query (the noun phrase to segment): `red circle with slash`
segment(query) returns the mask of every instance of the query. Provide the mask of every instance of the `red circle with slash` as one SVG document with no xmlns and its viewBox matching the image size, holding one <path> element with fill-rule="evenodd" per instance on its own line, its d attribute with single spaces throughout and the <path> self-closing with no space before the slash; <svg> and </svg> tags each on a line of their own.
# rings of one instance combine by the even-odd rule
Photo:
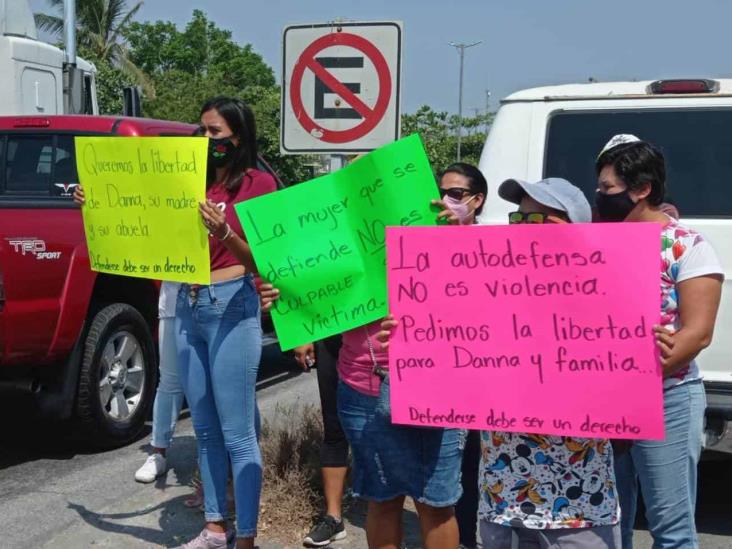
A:
<svg viewBox="0 0 732 549">
<path fill-rule="evenodd" d="M 388 65 L 383 55 L 373 43 L 358 35 L 341 32 L 326 35 L 316 40 L 305 49 L 296 62 L 291 76 L 290 97 L 293 110 L 298 121 L 309 134 L 325 142 L 338 144 L 354 141 L 368 134 L 382 119 L 386 112 L 390 99 L 392 87 L 392 81 Z M 316 54 L 331 46 L 349 46 L 362 52 L 372 63 L 376 69 L 379 80 L 379 91 L 377 101 L 373 108 L 367 105 L 342 83 L 315 60 Z M 302 80 L 306 69 L 311 70 L 331 91 L 339 96 L 363 117 L 362 122 L 347 130 L 332 130 L 325 128 L 313 120 L 304 108 L 301 91 Z"/>
</svg>

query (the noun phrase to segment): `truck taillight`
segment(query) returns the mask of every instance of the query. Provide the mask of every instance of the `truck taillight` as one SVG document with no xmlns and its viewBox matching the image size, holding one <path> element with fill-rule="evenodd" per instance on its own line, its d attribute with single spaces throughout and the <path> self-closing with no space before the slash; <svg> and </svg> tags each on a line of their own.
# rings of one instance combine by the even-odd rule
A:
<svg viewBox="0 0 732 549">
<path fill-rule="evenodd" d="M 29 117 L 31 118 L 19 118 L 15 120 L 13 126 L 17 128 L 38 127 L 49 127 L 51 123 L 49 118 Z"/>
<path fill-rule="evenodd" d="M 677 79 L 673 80 L 661 80 L 653 82 L 649 87 L 648 93 L 657 95 L 660 94 L 693 94 L 716 93 L 719 89 L 719 82 L 707 79 Z"/>
</svg>

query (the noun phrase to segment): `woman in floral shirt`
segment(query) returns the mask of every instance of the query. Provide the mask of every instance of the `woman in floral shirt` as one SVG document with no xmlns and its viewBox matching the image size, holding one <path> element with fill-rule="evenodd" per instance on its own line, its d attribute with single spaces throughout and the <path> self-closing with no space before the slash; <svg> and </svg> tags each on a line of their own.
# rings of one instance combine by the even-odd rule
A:
<svg viewBox="0 0 732 549">
<path fill-rule="evenodd" d="M 704 389 L 695 358 L 711 341 L 721 294 L 723 271 L 714 250 L 703 236 L 660 211 L 659 207 L 665 194 L 665 159 L 657 148 L 633 136 L 623 135 L 612 138 L 595 162 L 598 175 L 597 209 L 601 220 L 615 222 L 654 222 L 662 225 L 660 266 L 661 326 L 656 327 L 664 379 L 665 441 L 636 441 L 628 452 L 616 458 L 617 491 L 621 502 L 623 549 L 632 548 L 632 527 L 635 520 L 638 485 L 643 496 L 649 528 L 654 540 L 654 548 L 698 548 L 694 520 L 698 462 L 701 450 L 705 401 Z"/>
</svg>

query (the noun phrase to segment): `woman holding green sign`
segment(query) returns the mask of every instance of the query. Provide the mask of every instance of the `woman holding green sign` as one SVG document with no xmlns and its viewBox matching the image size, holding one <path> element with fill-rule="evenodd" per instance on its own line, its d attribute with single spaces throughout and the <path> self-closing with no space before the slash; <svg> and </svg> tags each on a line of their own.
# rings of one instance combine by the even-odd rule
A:
<svg viewBox="0 0 732 549">
<path fill-rule="evenodd" d="M 409 496 L 414 500 L 419 516 L 424 547 L 428 549 L 458 548 L 458 526 L 453 509 L 462 494 L 460 481 L 465 432 L 457 429 L 420 428 L 392 424 L 389 405 L 388 356 L 375 337 L 381 326 L 379 321 L 344 333 L 337 366 L 339 378 L 338 385 L 321 394 L 322 402 L 337 400 L 338 417 L 352 450 L 353 460 L 353 493 L 369 501 L 366 529 L 369 547 L 373 549 L 395 549 L 402 546 L 402 516 L 405 497 Z M 437 220 L 454 224 L 472 224 L 481 209 L 487 193 L 486 181 L 478 169 L 466 164 L 453 164 L 441 175 L 439 188 L 442 200 L 435 204 L 442 208 Z M 342 537 L 343 525 L 337 516 L 319 523 L 306 540 L 310 545 L 322 546 Z M 280 292 L 267 283 L 261 289 L 263 307 L 269 308 Z"/>
</svg>

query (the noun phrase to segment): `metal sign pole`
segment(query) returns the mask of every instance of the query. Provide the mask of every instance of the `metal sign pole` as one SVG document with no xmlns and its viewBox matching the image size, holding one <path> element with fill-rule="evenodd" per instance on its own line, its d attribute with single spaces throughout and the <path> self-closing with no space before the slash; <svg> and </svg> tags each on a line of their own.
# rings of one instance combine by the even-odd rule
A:
<svg viewBox="0 0 732 549">
<path fill-rule="evenodd" d="M 341 169 L 346 166 L 346 156 L 342 154 L 334 154 L 330 156 L 329 163 L 329 168 L 330 174 Z"/>
</svg>

